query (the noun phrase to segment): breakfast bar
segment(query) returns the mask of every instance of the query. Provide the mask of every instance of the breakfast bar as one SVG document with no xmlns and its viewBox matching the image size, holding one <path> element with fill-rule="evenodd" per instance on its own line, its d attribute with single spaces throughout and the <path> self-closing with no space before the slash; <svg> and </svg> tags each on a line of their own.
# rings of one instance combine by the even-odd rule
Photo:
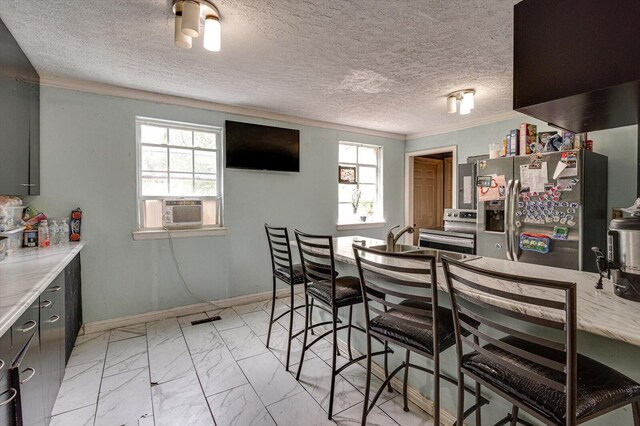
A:
<svg viewBox="0 0 640 426">
<path fill-rule="evenodd" d="M 598 274 L 475 256 L 468 256 L 464 261 L 477 267 L 502 273 L 561 281 L 577 284 L 577 308 L 578 352 L 604 363 L 635 380 L 640 380 L 640 370 L 637 366 L 637 361 L 640 357 L 640 319 L 637 303 L 619 297 L 614 294 L 612 281 L 604 280 L 604 290 L 595 290 Z M 341 275 L 357 275 L 357 271 L 353 247 L 354 242 L 369 247 L 384 244 L 381 240 L 355 236 L 334 238 L 334 245 L 336 268 Z M 483 392 L 483 396 L 490 400 L 490 404 L 483 409 L 483 423 L 492 424 L 499 420 L 511 408 L 500 398 L 495 398 Z M 628 424 L 632 415 L 627 411 L 631 408 L 624 408 L 605 415 L 588 423 L 597 425 Z M 441 396 L 442 408 L 450 413 L 455 413 L 455 388 L 445 383 Z M 444 373 L 454 375 L 456 366 L 455 347 L 443 352 L 441 359 L 441 368 Z M 429 378 L 421 374 L 411 373 L 409 377 L 409 385 L 429 397 Z M 440 301 L 441 305 L 450 306 L 443 270 L 437 258 L 437 287 L 443 292 Z M 532 315 L 552 319 L 550 312 L 527 308 L 522 304 L 514 302 L 503 307 Z M 364 336 L 355 333 L 352 343 L 359 352 L 364 352 Z M 522 295 L 553 298 L 554 294 L 545 295 L 522 287 Z M 393 366 L 402 362 L 403 351 L 399 350 L 391 357 Z M 362 321 L 363 312 L 354 310 L 354 318 L 358 324 Z M 485 286 L 499 286 L 499 282 L 486 281 Z"/>
</svg>

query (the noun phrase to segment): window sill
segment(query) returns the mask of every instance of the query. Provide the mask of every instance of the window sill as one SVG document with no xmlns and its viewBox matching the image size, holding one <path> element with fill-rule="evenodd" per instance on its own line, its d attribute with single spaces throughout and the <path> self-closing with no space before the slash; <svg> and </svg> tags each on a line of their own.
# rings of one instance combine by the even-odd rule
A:
<svg viewBox="0 0 640 426">
<path fill-rule="evenodd" d="M 224 227 L 216 227 L 214 228 L 179 229 L 172 230 L 170 231 L 162 229 L 141 230 L 133 231 L 132 233 L 133 239 L 137 241 L 144 240 L 153 240 L 175 238 L 189 238 L 200 237 L 223 236 L 228 234 L 228 228 Z"/>
<path fill-rule="evenodd" d="M 382 221 L 378 220 L 378 221 L 365 222 L 349 223 L 345 223 L 337 224 L 336 227 L 338 231 L 350 230 L 382 228 L 386 225 L 386 221 L 382 220 Z"/>
</svg>

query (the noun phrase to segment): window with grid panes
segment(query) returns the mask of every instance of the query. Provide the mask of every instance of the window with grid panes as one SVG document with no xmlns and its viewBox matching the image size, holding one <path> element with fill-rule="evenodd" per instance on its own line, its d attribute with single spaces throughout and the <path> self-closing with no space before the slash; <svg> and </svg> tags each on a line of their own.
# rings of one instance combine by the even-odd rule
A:
<svg viewBox="0 0 640 426">
<path fill-rule="evenodd" d="M 138 148 L 138 171 L 139 225 L 140 229 L 153 229 L 162 228 L 162 200 L 169 198 L 197 198 L 203 200 L 203 226 L 221 226 L 221 208 L 222 204 L 220 154 L 222 139 L 222 128 L 137 117 L 136 128 Z"/>
<path fill-rule="evenodd" d="M 339 142 L 339 166 L 356 167 L 356 184 L 339 183 L 338 216 L 338 224 L 345 224 L 362 223 L 364 217 L 364 222 L 375 222 L 383 220 L 382 168 L 382 147 L 348 142 Z"/>
</svg>

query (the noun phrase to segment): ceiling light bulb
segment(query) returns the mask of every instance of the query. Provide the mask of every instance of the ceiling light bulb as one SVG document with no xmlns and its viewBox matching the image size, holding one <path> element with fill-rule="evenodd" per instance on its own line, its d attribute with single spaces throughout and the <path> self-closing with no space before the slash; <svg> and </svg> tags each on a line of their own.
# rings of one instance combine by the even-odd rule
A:
<svg viewBox="0 0 640 426">
<path fill-rule="evenodd" d="M 185 49 L 190 49 L 192 46 L 192 38 L 183 34 L 181 30 L 182 26 L 182 15 L 177 15 L 175 19 L 175 29 L 174 42 L 177 47 Z"/>
<path fill-rule="evenodd" d="M 474 93 L 472 92 L 467 92 L 463 94 L 463 102 L 465 102 L 468 106 L 470 110 L 474 109 Z"/>
<path fill-rule="evenodd" d="M 470 113 L 471 111 L 471 109 L 468 103 L 463 99 L 460 103 L 460 115 L 466 115 Z"/>
<path fill-rule="evenodd" d="M 217 17 L 213 16 L 207 16 L 205 21 L 204 36 L 203 44 L 204 48 L 210 51 L 217 52 L 221 51 L 221 26 L 219 21 Z"/>
<path fill-rule="evenodd" d="M 457 101 L 456 97 L 452 95 L 447 98 L 447 112 L 450 113 L 456 113 L 457 111 Z"/>
<path fill-rule="evenodd" d="M 200 6 L 198 2 L 192 1 L 184 1 L 182 8 L 182 21 L 181 30 L 184 35 L 195 38 L 199 36 L 200 32 Z"/>
</svg>

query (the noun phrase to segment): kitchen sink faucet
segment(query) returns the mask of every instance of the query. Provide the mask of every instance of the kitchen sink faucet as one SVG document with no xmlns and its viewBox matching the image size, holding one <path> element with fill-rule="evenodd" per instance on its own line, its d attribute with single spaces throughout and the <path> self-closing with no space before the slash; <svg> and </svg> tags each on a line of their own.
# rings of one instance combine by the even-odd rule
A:
<svg viewBox="0 0 640 426">
<path fill-rule="evenodd" d="M 402 228 L 394 237 L 393 230 L 400 227 L 400 224 L 395 226 L 391 227 L 387 235 L 387 252 L 394 252 L 394 250 L 396 243 L 401 236 L 406 233 L 413 234 L 415 229 L 411 226 L 406 226 Z"/>
</svg>

